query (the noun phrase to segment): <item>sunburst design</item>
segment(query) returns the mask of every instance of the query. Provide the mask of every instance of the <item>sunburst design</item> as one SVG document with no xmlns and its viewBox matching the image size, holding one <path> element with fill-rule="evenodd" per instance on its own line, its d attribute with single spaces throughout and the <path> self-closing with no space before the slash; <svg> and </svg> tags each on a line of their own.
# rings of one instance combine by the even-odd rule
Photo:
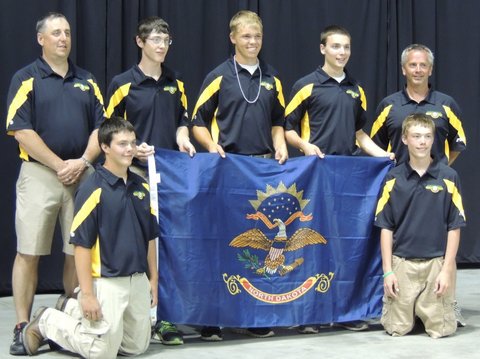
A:
<svg viewBox="0 0 480 359">
<path fill-rule="evenodd" d="M 255 210 L 258 210 L 264 200 L 273 195 L 278 194 L 285 193 L 289 194 L 297 199 L 300 206 L 302 210 L 303 210 L 310 200 L 308 199 L 303 199 L 303 190 L 297 191 L 295 182 L 291 186 L 287 188 L 281 181 L 276 189 L 272 185 L 267 184 L 265 193 L 259 190 L 256 191 L 257 196 L 257 200 L 249 200 L 250 203 Z"/>
</svg>

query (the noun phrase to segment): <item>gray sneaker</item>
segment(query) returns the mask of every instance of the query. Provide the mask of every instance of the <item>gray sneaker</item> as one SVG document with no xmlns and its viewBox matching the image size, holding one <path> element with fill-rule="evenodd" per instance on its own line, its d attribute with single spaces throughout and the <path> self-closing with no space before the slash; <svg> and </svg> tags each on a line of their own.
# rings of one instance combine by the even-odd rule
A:
<svg viewBox="0 0 480 359">
<path fill-rule="evenodd" d="M 369 329 L 369 326 L 367 322 L 363 321 L 352 321 L 348 322 L 334 323 L 335 328 L 336 327 L 340 327 L 348 330 L 355 331 L 363 331 Z"/>
<path fill-rule="evenodd" d="M 45 338 L 40 331 L 39 326 L 39 322 L 41 317 L 44 313 L 47 307 L 40 307 L 35 313 L 32 320 L 24 327 L 23 332 L 23 336 L 24 344 L 27 354 L 30 356 L 37 354 L 39 348 L 43 343 Z"/>
<path fill-rule="evenodd" d="M 297 327 L 297 332 L 300 334 L 318 334 L 319 332 L 318 328 L 316 326 L 312 325 L 299 325 L 301 326 Z"/>
<path fill-rule="evenodd" d="M 461 312 L 461 308 L 458 305 L 457 301 L 454 301 L 453 306 L 454 311 L 456 320 L 457 322 L 457 327 L 464 327 L 467 325 L 466 321 Z"/>
</svg>

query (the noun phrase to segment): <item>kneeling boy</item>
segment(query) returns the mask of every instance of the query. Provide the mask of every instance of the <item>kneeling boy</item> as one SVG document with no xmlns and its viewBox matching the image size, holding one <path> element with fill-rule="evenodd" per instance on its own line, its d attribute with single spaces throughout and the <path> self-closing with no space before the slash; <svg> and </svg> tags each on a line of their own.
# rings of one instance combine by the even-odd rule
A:
<svg viewBox="0 0 480 359">
<path fill-rule="evenodd" d="M 71 352 L 77 353 L 86 358 L 116 358 L 117 354 L 126 355 L 137 355 L 146 351 L 149 345 L 151 331 L 150 306 L 156 305 L 158 277 L 156 265 L 156 251 L 155 238 L 159 235 L 155 214 L 151 209 L 148 186 L 142 178 L 128 170 L 136 151 L 136 138 L 133 126 L 129 122 L 117 117 L 102 122 L 98 134 L 100 146 L 105 155 L 105 162 L 80 186 L 75 199 L 75 213 L 70 242 L 75 245 L 74 257 L 80 286 L 79 300 L 60 297 L 56 309 L 41 307 L 24 330 L 24 344 L 28 355 L 35 355 L 46 337 Z"/>
<path fill-rule="evenodd" d="M 460 227 L 465 226 L 465 217 L 460 190 L 459 178 L 455 170 L 431 157 L 431 150 L 434 138 L 435 125 L 432 119 L 424 114 L 412 114 L 404 120 L 402 128 L 402 141 L 408 147 L 409 161 L 394 168 L 387 175 L 382 195 L 377 205 L 375 225 L 381 228 L 381 244 L 384 284 L 384 303 L 381 321 L 387 333 L 393 336 L 405 335 L 413 329 L 416 315 L 421 319 L 429 336 L 435 338 L 447 336 L 455 332 L 457 327 L 453 307 L 454 297 L 452 280 L 455 270 L 455 259 L 460 239 Z"/>
</svg>

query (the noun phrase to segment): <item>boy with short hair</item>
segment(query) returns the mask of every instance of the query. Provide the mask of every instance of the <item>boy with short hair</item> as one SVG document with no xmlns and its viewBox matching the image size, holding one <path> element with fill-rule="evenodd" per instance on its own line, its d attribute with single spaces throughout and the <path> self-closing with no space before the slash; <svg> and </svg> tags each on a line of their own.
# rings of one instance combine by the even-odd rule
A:
<svg viewBox="0 0 480 359">
<path fill-rule="evenodd" d="M 148 184 L 139 176 L 128 170 L 136 151 L 136 137 L 132 124 L 118 117 L 114 117 L 100 125 L 98 137 L 105 159 L 103 166 L 97 166 L 96 170 L 80 187 L 75 199 L 75 212 L 70 241 L 75 247 L 75 261 L 80 287 L 78 300 L 61 296 L 55 309 L 42 307 L 35 313 L 34 319 L 24 328 L 24 343 L 28 355 L 35 355 L 46 337 L 71 352 L 77 353 L 86 358 L 116 358 L 117 354 L 128 355 L 137 355 L 146 351 L 149 345 L 151 332 L 150 307 L 157 304 L 158 273 L 156 266 L 156 248 L 155 239 L 158 235 L 158 227 L 155 214 L 151 207 Z"/>
<path fill-rule="evenodd" d="M 161 148 L 189 153 L 192 158 L 196 151 L 189 138 L 189 123 L 187 111 L 187 98 L 183 82 L 180 78 L 178 73 L 164 64 L 172 42 L 170 27 L 166 21 L 159 17 L 153 16 L 143 19 L 138 23 L 135 41 L 141 52 L 141 58 L 138 64 L 134 65 L 128 70 L 114 77 L 108 89 L 108 95 L 109 103 L 106 111 L 107 117 L 116 115 L 124 118 L 133 124 L 138 140 L 137 152 L 130 170 L 146 178 L 148 169 L 147 160 L 149 156 L 154 154 L 154 148 Z M 161 342 L 166 345 L 183 345 L 183 337 L 174 324 L 159 318 L 152 331 L 152 340 Z"/>
<path fill-rule="evenodd" d="M 429 336 L 433 338 L 437 338 L 453 334 L 457 328 L 453 305 L 454 299 L 453 276 L 455 272 L 455 259 L 460 239 L 460 227 L 465 226 L 465 217 L 460 190 L 460 182 L 456 172 L 438 159 L 430 157 L 435 131 L 435 124 L 428 115 L 417 113 L 407 117 L 402 126 L 402 141 L 408 148 L 409 160 L 392 169 L 387 175 L 385 185 L 377 207 L 375 225 L 381 228 L 381 246 L 385 295 L 381 322 L 388 334 L 395 336 L 405 335 L 413 329 L 416 315 L 421 319 Z"/>
<path fill-rule="evenodd" d="M 261 18 L 254 12 L 246 10 L 241 10 L 233 16 L 230 22 L 230 40 L 235 49 L 235 54 L 217 67 L 207 75 L 202 85 L 198 99 L 192 115 L 193 133 L 197 141 L 207 150 L 225 157 L 225 153 L 229 153 L 268 158 L 274 158 L 281 164 L 287 160 L 288 152 L 284 135 L 284 113 L 285 105 L 281 82 L 275 70 L 268 64 L 258 58 L 263 42 L 263 27 Z"/>
<path fill-rule="evenodd" d="M 273 158 L 282 165 L 289 157 L 284 134 L 284 99 L 281 82 L 275 70 L 268 64 L 257 58 L 262 47 L 263 35 L 262 19 L 254 12 L 243 9 L 234 15 L 230 22 L 230 40 L 235 48 L 235 54 L 217 67 L 207 75 L 202 85 L 192 117 L 193 126 L 192 131 L 197 142 L 211 153 L 217 153 L 222 157 L 229 153 L 265 158 Z M 274 331 L 267 326 L 257 328 L 244 328 L 237 330 L 253 337 L 264 338 L 274 336 Z M 224 338 L 219 327 L 203 327 L 201 331 L 201 339 L 207 341 L 219 341 Z"/>
<path fill-rule="evenodd" d="M 357 142 L 363 151 L 370 155 L 378 157 L 388 157 L 393 160 L 394 154 L 385 151 L 376 145 L 363 130 L 366 120 L 366 109 L 367 103 L 364 90 L 350 74 L 346 69 L 351 53 L 351 35 L 344 27 L 332 25 L 325 28 L 320 35 L 320 51 L 324 58 L 324 64 L 311 73 L 298 80 L 293 86 L 285 117 L 285 136 L 288 143 L 292 146 L 300 150 L 306 155 L 314 155 L 322 158 L 326 155 L 353 155 L 357 153 Z M 368 325 L 365 321 L 357 320 L 333 324 L 354 331 L 368 330 Z M 300 325 L 297 331 L 302 334 L 317 334 L 319 329 L 330 324 Z"/>
<path fill-rule="evenodd" d="M 372 156 L 394 158 L 393 154 L 385 151 L 376 145 L 363 130 L 366 120 L 366 109 L 367 103 L 364 90 L 350 74 L 346 69 L 351 53 L 351 34 L 344 28 L 336 25 L 332 25 L 325 28 L 320 35 L 320 51 L 324 58 L 324 64 L 311 73 L 298 80 L 293 86 L 289 102 L 286 108 L 285 121 L 285 135 L 288 143 L 292 146 L 299 149 L 306 155 L 316 155 L 322 158 L 326 155 L 352 155 L 357 151 L 356 142 L 363 151 Z"/>
</svg>

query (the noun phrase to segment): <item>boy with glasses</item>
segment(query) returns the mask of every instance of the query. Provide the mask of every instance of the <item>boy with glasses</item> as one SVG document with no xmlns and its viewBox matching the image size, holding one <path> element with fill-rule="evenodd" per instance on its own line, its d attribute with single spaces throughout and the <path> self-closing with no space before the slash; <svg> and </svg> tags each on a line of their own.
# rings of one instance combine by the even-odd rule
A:
<svg viewBox="0 0 480 359">
<path fill-rule="evenodd" d="M 178 74 L 163 64 L 172 41 L 168 24 L 162 19 L 158 17 L 150 17 L 140 21 L 137 28 L 136 43 L 141 50 L 141 58 L 139 64 L 113 78 L 108 90 L 107 96 L 109 103 L 106 111 L 108 117 L 114 115 L 121 116 L 133 124 L 138 139 L 137 153 L 133 161 L 131 170 L 145 178 L 147 177 L 147 157 L 154 153 L 154 147 L 186 152 L 192 157 L 195 153 L 195 148 L 191 143 L 189 137 L 187 106 L 187 100 L 183 82 L 179 79 Z M 159 319 L 154 327 L 152 339 L 160 341 L 166 345 L 176 345 L 183 344 L 183 337 L 174 324 Z"/>
</svg>

